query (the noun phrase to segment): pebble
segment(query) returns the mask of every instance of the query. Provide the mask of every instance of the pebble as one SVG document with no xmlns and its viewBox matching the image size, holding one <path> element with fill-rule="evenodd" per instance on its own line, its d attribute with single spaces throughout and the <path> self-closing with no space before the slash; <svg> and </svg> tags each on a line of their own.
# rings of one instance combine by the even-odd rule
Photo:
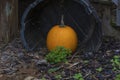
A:
<svg viewBox="0 0 120 80">
<path fill-rule="evenodd" d="M 90 60 L 88 59 L 93 59 L 94 58 L 94 54 L 91 52 L 85 52 L 87 53 L 83 53 L 82 58 L 85 59 Z"/>
<path fill-rule="evenodd" d="M 114 50 L 115 54 L 120 54 L 120 49 L 116 50 Z"/>
<path fill-rule="evenodd" d="M 0 74 L 0 78 L 4 77 L 2 76 L 4 75 Z"/>
<path fill-rule="evenodd" d="M 38 79 L 34 77 L 30 76 L 27 77 L 23 80 L 41 80 L 43 79 Z"/>
<path fill-rule="evenodd" d="M 37 60 L 36 63 L 36 65 L 46 64 L 47 65 L 48 64 L 46 60 Z"/>
<path fill-rule="evenodd" d="M 29 76 L 24 79 L 25 80 L 34 80 L 35 78 L 31 76 Z"/>
</svg>

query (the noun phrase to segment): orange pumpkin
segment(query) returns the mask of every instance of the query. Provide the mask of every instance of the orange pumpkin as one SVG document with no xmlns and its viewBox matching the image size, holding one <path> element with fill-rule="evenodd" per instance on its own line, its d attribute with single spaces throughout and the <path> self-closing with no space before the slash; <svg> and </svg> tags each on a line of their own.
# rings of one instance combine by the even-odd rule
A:
<svg viewBox="0 0 120 80">
<path fill-rule="evenodd" d="M 48 32 L 47 39 L 47 43 L 46 41 L 47 45 L 47 47 L 50 51 L 51 50 L 58 46 L 62 46 L 68 49 L 71 49 L 73 53 L 75 50 L 76 50 L 78 41 L 77 35 L 75 31 L 69 26 L 65 25 L 64 26 L 58 25 L 57 25 L 53 26 L 53 28 Z"/>
</svg>

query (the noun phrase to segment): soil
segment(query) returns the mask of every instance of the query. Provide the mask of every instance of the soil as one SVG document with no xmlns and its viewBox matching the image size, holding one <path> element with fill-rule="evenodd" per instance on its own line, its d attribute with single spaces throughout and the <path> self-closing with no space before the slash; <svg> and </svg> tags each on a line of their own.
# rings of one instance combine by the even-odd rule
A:
<svg viewBox="0 0 120 80">
<path fill-rule="evenodd" d="M 0 80 L 83 80 L 81 79 L 73 78 L 78 74 L 82 74 L 82 78 L 85 80 L 115 80 L 116 76 L 116 75 L 120 74 L 120 59 L 118 60 L 118 64 L 115 64 L 111 61 L 114 60 L 114 56 L 119 56 L 120 58 L 120 40 L 118 40 L 112 37 L 104 37 L 103 42 L 99 51 L 95 52 L 89 52 L 83 53 L 79 50 L 74 53 L 74 54 L 67 58 L 69 60 L 65 63 L 51 64 L 45 60 L 45 56 L 47 55 L 49 51 L 45 48 L 40 48 L 40 50 L 38 51 L 33 51 L 29 52 L 25 50 L 19 38 L 17 38 L 11 42 L 7 44 L 7 45 L 2 42 L 0 42 Z M 79 75 L 76 77 L 80 77 Z M 119 78 L 118 80 L 120 80 Z"/>
</svg>

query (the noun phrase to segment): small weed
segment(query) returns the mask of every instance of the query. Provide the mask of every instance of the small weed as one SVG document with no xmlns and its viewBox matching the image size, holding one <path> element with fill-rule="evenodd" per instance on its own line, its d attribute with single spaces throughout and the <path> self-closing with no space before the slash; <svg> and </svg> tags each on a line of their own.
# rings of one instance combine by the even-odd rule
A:
<svg viewBox="0 0 120 80">
<path fill-rule="evenodd" d="M 76 80 L 84 80 L 84 79 L 81 73 L 78 73 L 76 74 L 72 77 Z"/>
<path fill-rule="evenodd" d="M 88 60 L 84 60 L 85 65 L 86 64 L 90 62 Z"/>
<path fill-rule="evenodd" d="M 120 80 L 120 74 L 118 74 L 117 76 L 116 74 L 115 80 Z"/>
<path fill-rule="evenodd" d="M 55 68 L 52 68 L 48 70 L 48 73 L 57 72 L 55 71 L 59 70 L 59 67 Z"/>
<path fill-rule="evenodd" d="M 114 68 L 112 69 L 115 70 L 120 69 L 120 56 L 116 55 L 115 55 L 111 61 Z"/>
<path fill-rule="evenodd" d="M 66 57 L 67 59 L 67 56 L 71 55 L 72 51 L 69 49 L 67 49 L 63 47 L 56 47 L 54 50 L 50 51 L 51 52 L 47 55 L 46 56 L 46 60 L 52 64 L 58 63 L 61 62 L 66 62 L 67 61 Z"/>
<path fill-rule="evenodd" d="M 62 76 L 61 75 L 57 75 L 56 74 L 55 79 L 60 80 L 62 79 Z"/>
<path fill-rule="evenodd" d="M 96 71 L 101 72 L 103 70 L 102 67 L 100 67 L 96 69 Z"/>
<path fill-rule="evenodd" d="M 39 80 L 47 80 L 43 77 L 43 78 Z"/>
</svg>

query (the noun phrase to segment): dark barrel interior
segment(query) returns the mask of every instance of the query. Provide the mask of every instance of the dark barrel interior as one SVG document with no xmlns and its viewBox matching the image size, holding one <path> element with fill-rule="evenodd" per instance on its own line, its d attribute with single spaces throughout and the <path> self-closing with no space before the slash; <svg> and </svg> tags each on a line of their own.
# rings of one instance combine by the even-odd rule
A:
<svg viewBox="0 0 120 80">
<path fill-rule="evenodd" d="M 90 4 L 90 3 L 85 0 L 64 0 L 64 2 L 61 2 L 61 0 L 35 0 L 27 7 L 22 16 L 21 23 L 21 38 L 24 45 L 27 50 L 30 51 L 38 49 L 41 47 L 45 47 L 46 45 L 46 37 L 49 30 L 55 25 L 60 24 L 61 20 L 61 16 L 63 13 L 64 17 L 64 21 L 65 25 L 68 25 L 72 27 L 77 33 L 79 41 L 79 48 L 84 48 L 86 52 L 87 51 L 94 51 L 98 50 L 101 43 L 101 34 L 102 36 L 101 29 L 101 24 L 99 19 L 94 9 Z"/>
</svg>

